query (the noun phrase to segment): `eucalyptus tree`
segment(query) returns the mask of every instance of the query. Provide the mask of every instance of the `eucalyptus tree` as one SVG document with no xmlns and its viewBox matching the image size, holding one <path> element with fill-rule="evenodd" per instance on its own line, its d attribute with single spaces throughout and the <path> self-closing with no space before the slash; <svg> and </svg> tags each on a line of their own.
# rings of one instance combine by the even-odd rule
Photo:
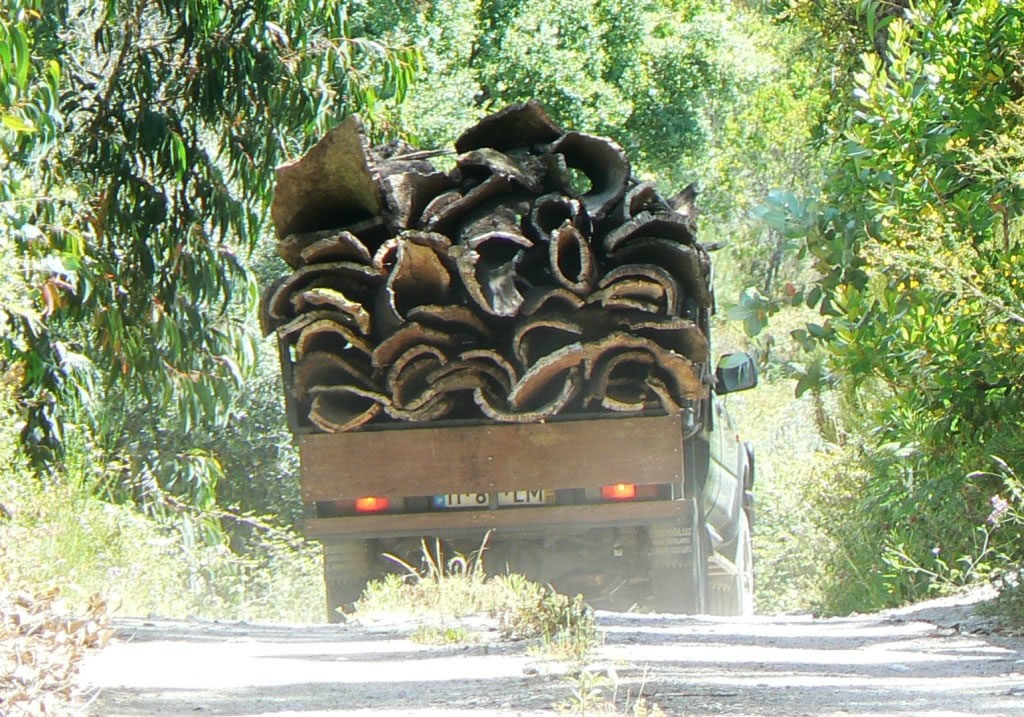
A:
<svg viewBox="0 0 1024 717">
<path fill-rule="evenodd" d="M 0 293 L 0 363 L 6 379 L 19 382 L 19 408 L 25 416 L 24 441 L 34 459 L 44 463 L 62 459 L 69 425 L 84 422 L 96 431 L 90 440 L 145 440 L 154 456 L 162 451 L 160 433 L 170 419 L 184 433 L 221 426 L 254 358 L 254 337 L 245 316 L 255 303 L 256 287 L 242 255 L 256 246 L 263 235 L 275 164 L 300 154 L 330 126 L 352 111 L 375 117 L 384 102 L 401 100 L 421 60 L 420 51 L 349 36 L 346 5 L 329 0 L 8 0 L 0 10 L 0 191 L 0 234 L 13 280 L 22 288 L 13 296 Z M 162 459 L 154 478 L 202 502 L 211 500 L 216 457 L 184 449 Z M 123 407 L 103 398 L 124 397 Z"/>
</svg>

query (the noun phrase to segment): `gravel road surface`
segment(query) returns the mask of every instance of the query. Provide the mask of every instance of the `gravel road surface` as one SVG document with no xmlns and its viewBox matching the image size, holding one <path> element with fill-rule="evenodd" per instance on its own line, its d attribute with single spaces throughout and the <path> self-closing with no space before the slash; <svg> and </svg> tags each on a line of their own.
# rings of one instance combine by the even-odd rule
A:
<svg viewBox="0 0 1024 717">
<path fill-rule="evenodd" d="M 804 616 L 761 616 L 743 619 L 598 612 L 603 644 L 593 652 L 585 670 L 600 675 L 604 694 L 621 714 L 630 714 L 638 693 L 669 715 L 1024 715 L 1024 641 L 994 634 L 992 621 L 974 615 L 970 598 L 941 600 L 878 614 L 827 619 Z M 468 621 L 468 627 L 479 631 L 478 642 L 457 646 L 423 646 L 408 639 L 421 621 L 393 619 L 341 625 L 280 625 L 123 618 L 116 623 L 119 639 L 84 662 L 83 679 L 97 691 L 87 713 L 97 715 L 260 715 L 264 714 L 471 715 L 551 715 L 580 682 L 566 679 L 573 666 L 531 655 L 524 643 L 503 642 L 487 620 Z"/>
</svg>

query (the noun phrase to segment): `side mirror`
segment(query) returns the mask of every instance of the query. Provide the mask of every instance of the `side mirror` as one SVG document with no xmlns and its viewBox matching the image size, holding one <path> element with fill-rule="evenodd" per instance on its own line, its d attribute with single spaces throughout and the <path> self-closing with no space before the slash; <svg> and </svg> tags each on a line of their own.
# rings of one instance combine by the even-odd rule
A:
<svg viewBox="0 0 1024 717">
<path fill-rule="evenodd" d="M 757 372 L 756 365 L 752 357 L 742 352 L 724 354 L 720 359 L 716 371 L 716 393 L 720 395 L 752 388 L 757 385 Z"/>
</svg>

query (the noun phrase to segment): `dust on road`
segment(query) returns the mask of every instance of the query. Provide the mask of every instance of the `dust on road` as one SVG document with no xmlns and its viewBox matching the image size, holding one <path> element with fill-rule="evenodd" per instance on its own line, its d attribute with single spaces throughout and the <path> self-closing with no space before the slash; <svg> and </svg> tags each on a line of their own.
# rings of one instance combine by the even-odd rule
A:
<svg viewBox="0 0 1024 717">
<path fill-rule="evenodd" d="M 594 651 L 586 670 L 600 675 L 605 697 L 616 699 L 617 709 L 627 714 L 639 693 L 670 715 L 1024 715 L 1024 641 L 993 637 L 989 621 L 973 616 L 971 605 L 948 599 L 901 610 L 848 618 L 813 619 L 809 616 L 763 616 L 744 619 L 600 612 L 597 617 L 604 643 Z M 555 705 L 570 700 L 573 683 L 565 678 L 570 665 L 528 655 L 525 644 L 503 642 L 485 619 L 469 626 L 481 630 L 480 641 L 467 646 L 423 646 L 408 639 L 420 622 L 395 620 L 361 625 L 280 625 L 127 619 L 117 623 L 121 640 L 85 661 L 82 678 L 99 691 L 88 711 L 96 715 L 172 715 L 222 714 L 523 715 L 553 714 Z"/>
</svg>

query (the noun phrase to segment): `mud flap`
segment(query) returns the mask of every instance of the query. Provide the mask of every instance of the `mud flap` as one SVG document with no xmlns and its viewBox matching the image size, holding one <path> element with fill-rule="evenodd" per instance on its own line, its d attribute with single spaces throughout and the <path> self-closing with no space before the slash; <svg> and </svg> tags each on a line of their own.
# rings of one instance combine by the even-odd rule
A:
<svg viewBox="0 0 1024 717">
<path fill-rule="evenodd" d="M 368 542 L 364 540 L 324 541 L 324 576 L 326 592 L 327 621 L 333 623 L 342 622 L 342 612 L 351 611 L 354 603 L 361 595 L 370 576 L 371 565 Z"/>
<path fill-rule="evenodd" d="M 707 547 L 702 513 L 698 502 L 693 499 L 687 499 L 688 508 L 675 519 L 653 523 L 648 528 L 650 543 L 650 569 L 653 597 L 653 606 L 657 611 L 684 614 L 701 614 L 706 612 L 707 588 Z"/>
</svg>

